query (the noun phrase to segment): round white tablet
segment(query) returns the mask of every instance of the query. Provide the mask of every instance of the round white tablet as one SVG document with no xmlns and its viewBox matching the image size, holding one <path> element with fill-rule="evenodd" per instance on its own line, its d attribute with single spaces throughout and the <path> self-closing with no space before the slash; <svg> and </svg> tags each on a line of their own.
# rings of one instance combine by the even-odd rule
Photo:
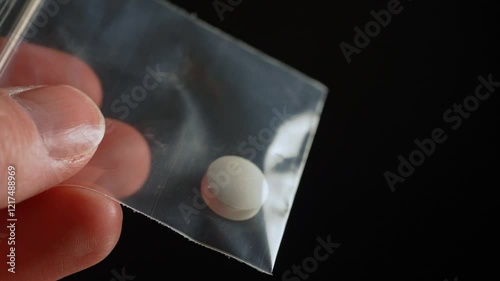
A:
<svg viewBox="0 0 500 281">
<path fill-rule="evenodd" d="M 268 195 L 268 185 L 263 173 L 255 164 L 248 160 L 237 156 L 224 156 L 217 159 L 210 164 L 205 175 L 202 180 L 201 186 L 202 196 L 209 208 L 219 215 L 230 220 L 240 221 L 249 219 L 257 214 Z"/>
</svg>

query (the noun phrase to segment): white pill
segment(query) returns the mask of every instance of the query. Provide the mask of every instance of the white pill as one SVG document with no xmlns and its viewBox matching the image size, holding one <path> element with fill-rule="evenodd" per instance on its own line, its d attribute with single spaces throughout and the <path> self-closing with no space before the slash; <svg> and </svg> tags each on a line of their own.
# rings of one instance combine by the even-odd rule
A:
<svg viewBox="0 0 500 281">
<path fill-rule="evenodd" d="M 224 156 L 217 159 L 210 164 L 205 175 L 202 180 L 201 186 L 202 196 L 209 208 L 217 214 L 223 217 L 231 220 L 240 221 L 249 219 L 256 215 L 267 198 L 268 192 L 268 185 L 263 173 L 255 164 L 248 160 L 237 156 Z"/>
</svg>

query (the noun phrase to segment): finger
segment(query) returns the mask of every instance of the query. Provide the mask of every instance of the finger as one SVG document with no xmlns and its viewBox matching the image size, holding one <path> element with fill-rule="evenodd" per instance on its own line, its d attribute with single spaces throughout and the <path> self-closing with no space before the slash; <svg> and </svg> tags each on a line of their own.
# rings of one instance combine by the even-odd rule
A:
<svg viewBox="0 0 500 281">
<path fill-rule="evenodd" d="M 16 184 L 20 187 L 16 191 L 16 200 L 21 201 L 63 181 L 76 173 L 89 161 L 103 137 L 105 128 L 104 119 L 100 111 L 91 99 L 77 89 L 67 86 L 54 86 L 37 88 L 21 92 L 17 89 L 0 89 L 0 183 L 5 184 L 8 178 L 7 169 L 12 164 L 16 169 Z M 6 192 L 0 192 L 0 208 L 6 207 Z"/>
<path fill-rule="evenodd" d="M 15 245 L 7 244 L 13 240 L 4 239 L 0 243 L 0 263 L 3 269 L 0 273 L 0 280 L 19 280 L 23 281 L 40 280 L 57 280 L 98 263 L 108 255 L 116 244 L 120 236 L 122 220 L 122 211 L 120 205 L 111 199 L 96 192 L 80 188 L 68 187 L 54 187 L 16 206 L 16 215 L 17 221 L 12 229 L 4 228 L 0 232 L 8 231 L 7 236 L 12 236 L 15 232 Z M 5 267 L 11 268 L 10 260 L 13 253 L 15 257 L 15 274 L 8 272 Z M 0 217 L 3 222 L 7 221 L 6 210 L 1 210 Z M 15 251 L 11 251 L 11 247 L 15 247 Z"/>
<path fill-rule="evenodd" d="M 52 49 L 27 43 L 22 43 L 10 62 L 6 70 L 0 78 L 0 87 L 7 87 L 31 85 L 58 85 L 62 84 L 71 86 L 76 88 L 87 94 L 96 104 L 100 105 L 102 101 L 102 91 L 100 81 L 95 73 L 89 66 L 79 59 L 68 54 Z M 4 43 L 5 39 L 0 39 L 0 44 Z"/>
<path fill-rule="evenodd" d="M 75 175 L 66 181 L 65 184 L 89 187 L 104 188 L 117 198 L 122 198 L 130 195 L 134 193 L 140 188 L 147 178 L 149 174 L 151 157 L 149 147 L 146 141 L 139 132 L 130 126 L 120 121 L 116 120 L 107 119 L 106 133 L 93 157 L 84 168 Z"/>
</svg>

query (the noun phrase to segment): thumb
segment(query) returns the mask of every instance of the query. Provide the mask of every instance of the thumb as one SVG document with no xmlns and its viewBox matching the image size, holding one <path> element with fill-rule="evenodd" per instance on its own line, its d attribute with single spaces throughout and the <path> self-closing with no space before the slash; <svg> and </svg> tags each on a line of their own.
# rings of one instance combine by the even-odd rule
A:
<svg viewBox="0 0 500 281">
<path fill-rule="evenodd" d="M 7 196 L 15 197 L 16 204 L 35 195 L 65 180 L 79 171 L 92 157 L 104 135 L 105 125 L 104 118 L 99 109 L 92 100 L 79 90 L 68 86 L 49 86 L 45 87 L 12 88 L 0 89 L 0 186 L 9 188 L 0 188 L 0 209 L 7 206 Z M 8 170 L 15 169 L 15 177 L 9 177 Z"/>
</svg>

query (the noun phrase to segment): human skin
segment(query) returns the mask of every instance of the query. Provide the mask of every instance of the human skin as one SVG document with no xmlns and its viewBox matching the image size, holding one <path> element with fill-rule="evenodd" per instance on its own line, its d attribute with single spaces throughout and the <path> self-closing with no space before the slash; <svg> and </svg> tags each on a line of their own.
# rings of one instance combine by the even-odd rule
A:
<svg viewBox="0 0 500 281">
<path fill-rule="evenodd" d="M 0 280 L 57 280 L 92 266 L 104 259 L 112 250 L 119 239 L 122 225 L 122 211 L 117 199 L 130 195 L 137 191 L 145 181 L 149 172 L 150 156 L 146 141 L 134 128 L 118 120 L 105 119 L 99 109 L 102 99 L 100 80 L 90 67 L 78 59 L 62 52 L 29 44 L 22 44 L 11 61 L 8 68 L 0 77 L 0 234 L 5 234 L 8 216 L 7 205 L 9 196 L 7 191 L 8 167 L 12 165 L 16 170 L 15 217 L 17 218 L 15 236 L 16 274 L 7 271 L 8 254 L 11 246 L 5 236 L 0 236 Z"/>
</svg>

